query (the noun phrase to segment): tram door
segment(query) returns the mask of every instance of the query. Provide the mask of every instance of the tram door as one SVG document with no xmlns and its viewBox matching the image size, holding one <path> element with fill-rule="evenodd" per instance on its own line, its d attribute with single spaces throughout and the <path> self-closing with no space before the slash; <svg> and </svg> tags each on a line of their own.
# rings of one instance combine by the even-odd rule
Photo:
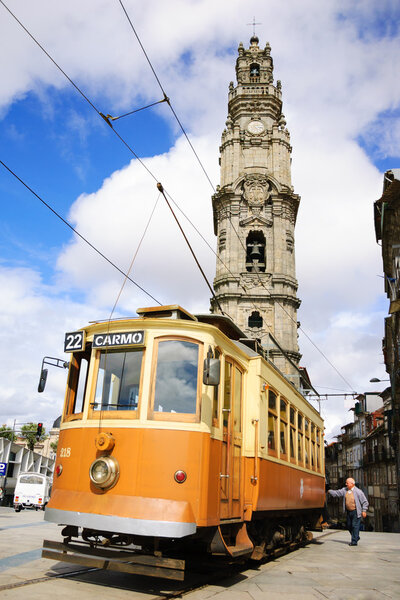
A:
<svg viewBox="0 0 400 600">
<path fill-rule="evenodd" d="M 220 495 L 220 519 L 229 519 L 241 516 L 240 509 L 241 454 L 242 440 L 242 373 L 236 365 L 226 360 L 225 364 L 223 405 L 222 409 L 223 413 L 223 436 L 220 480 L 221 484 Z"/>
</svg>

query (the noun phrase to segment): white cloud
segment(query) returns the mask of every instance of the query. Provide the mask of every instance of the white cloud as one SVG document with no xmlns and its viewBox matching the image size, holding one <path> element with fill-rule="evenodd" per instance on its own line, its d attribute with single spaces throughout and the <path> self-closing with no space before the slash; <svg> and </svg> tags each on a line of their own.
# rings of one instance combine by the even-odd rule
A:
<svg viewBox="0 0 400 600">
<path fill-rule="evenodd" d="M 137 256 L 130 276 L 163 304 L 180 303 L 183 297 L 189 309 L 202 306 L 203 311 L 208 309 L 208 290 L 179 229 L 163 197 L 157 190 L 156 183 L 135 159 L 128 167 L 116 172 L 104 182 L 102 188 L 96 193 L 79 197 L 71 210 L 70 218 L 80 233 L 86 237 L 115 263 L 126 271 L 137 250 Z M 210 186 L 187 148 L 186 140 L 181 137 L 168 154 L 146 159 L 145 164 L 162 183 L 166 191 L 196 226 L 214 249 L 215 245 L 212 229 Z M 112 306 L 123 280 L 122 276 L 110 266 L 81 240 L 77 238 L 64 249 L 58 260 L 61 280 L 65 286 L 88 287 L 88 299 L 104 306 Z M 170 202 L 200 262 L 206 270 L 211 283 L 215 269 L 215 257 L 172 202 Z M 137 307 L 155 303 L 128 282 L 120 304 L 132 313 Z M 207 139 L 196 139 L 195 143 L 199 152 L 206 157 L 213 157 L 217 149 Z M 158 197 L 158 203 L 143 242 L 138 246 Z M 216 169 L 207 163 L 208 170 L 216 176 Z"/>
<path fill-rule="evenodd" d="M 68 359 L 62 352 L 63 346 L 64 332 L 82 326 L 93 314 L 94 308 L 71 301 L 65 297 L 58 297 L 56 290 L 44 284 L 38 273 L 26 268 L 16 268 L 12 269 L 0 267 L 0 318 L 1 334 L 0 357 L 2 385 L 0 391 L 0 423 L 12 424 L 14 417 L 18 423 L 29 421 L 44 421 L 48 427 L 61 412 L 66 380 L 66 371 L 59 369 L 50 369 L 46 391 L 40 396 L 37 391 L 42 358 L 46 355 Z"/>
</svg>

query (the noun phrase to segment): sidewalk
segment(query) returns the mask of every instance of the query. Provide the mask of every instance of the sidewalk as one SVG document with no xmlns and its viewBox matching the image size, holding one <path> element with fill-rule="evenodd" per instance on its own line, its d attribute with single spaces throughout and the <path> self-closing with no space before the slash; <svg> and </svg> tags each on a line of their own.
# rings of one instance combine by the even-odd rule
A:
<svg viewBox="0 0 400 600">
<path fill-rule="evenodd" d="M 327 600 L 379 600 L 400 599 L 400 534 L 367 532 L 362 532 L 358 547 L 348 547 L 350 537 L 347 531 L 335 530 L 328 530 L 309 545 L 294 552 L 261 566 L 256 570 L 247 570 L 236 577 L 191 593 L 186 596 L 189 600 L 308 600 L 312 599 Z"/>
</svg>

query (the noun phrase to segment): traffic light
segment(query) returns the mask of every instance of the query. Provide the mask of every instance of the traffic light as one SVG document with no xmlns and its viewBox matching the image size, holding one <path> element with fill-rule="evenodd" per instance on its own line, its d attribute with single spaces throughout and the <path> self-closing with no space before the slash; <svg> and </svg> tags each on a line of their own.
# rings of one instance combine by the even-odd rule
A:
<svg viewBox="0 0 400 600">
<path fill-rule="evenodd" d="M 43 425 L 44 424 L 40 422 L 37 426 L 36 437 L 39 440 L 42 434 Z"/>
</svg>

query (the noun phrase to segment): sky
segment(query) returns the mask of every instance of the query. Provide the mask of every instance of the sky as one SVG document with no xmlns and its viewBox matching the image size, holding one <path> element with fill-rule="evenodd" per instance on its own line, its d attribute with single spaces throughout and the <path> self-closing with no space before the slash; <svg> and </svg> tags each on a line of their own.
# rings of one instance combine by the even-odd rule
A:
<svg viewBox="0 0 400 600">
<path fill-rule="evenodd" d="M 261 48 L 271 43 L 275 80 L 282 80 L 283 108 L 293 147 L 292 178 L 295 192 L 302 196 L 296 227 L 296 267 L 302 304 L 299 310 L 301 364 L 307 368 L 315 388 L 322 394 L 382 391 L 387 383 L 370 384 L 372 376 L 386 380 L 381 345 L 389 303 L 384 293 L 381 250 L 375 239 L 372 204 L 381 196 L 384 170 L 400 167 L 400 34 L 400 4 L 395 0 L 249 0 L 168 0 L 124 0 L 123 4 L 160 81 L 207 173 L 206 177 L 166 102 L 112 122 L 117 136 L 96 111 L 118 116 L 163 99 L 163 94 L 118 0 L 53 1 L 0 0 L 0 160 L 83 236 L 125 272 L 135 257 L 130 277 L 162 304 L 179 304 L 193 313 L 209 311 L 209 292 L 155 184 L 160 180 L 174 201 L 181 222 L 210 281 L 215 274 L 215 256 L 206 243 L 217 248 L 212 226 L 211 195 L 219 180 L 219 145 L 227 114 L 228 82 L 234 81 L 238 42 L 248 47 L 254 17 Z M 0 163 L 0 303 L 1 345 L 0 423 L 43 421 L 48 428 L 61 412 L 67 371 L 53 368 L 43 395 L 36 391 L 43 356 L 63 357 L 64 332 L 77 330 L 92 320 L 108 318 L 123 283 L 124 276 L 91 249 Z M 352 417 L 353 397 L 332 396 L 320 402 L 328 439 L 332 439 Z M 122 291 L 114 315 L 134 316 L 137 307 L 154 305 L 154 300 L 129 281 Z M 8 11 L 6 5 L 82 92 L 76 89 Z"/>
</svg>

